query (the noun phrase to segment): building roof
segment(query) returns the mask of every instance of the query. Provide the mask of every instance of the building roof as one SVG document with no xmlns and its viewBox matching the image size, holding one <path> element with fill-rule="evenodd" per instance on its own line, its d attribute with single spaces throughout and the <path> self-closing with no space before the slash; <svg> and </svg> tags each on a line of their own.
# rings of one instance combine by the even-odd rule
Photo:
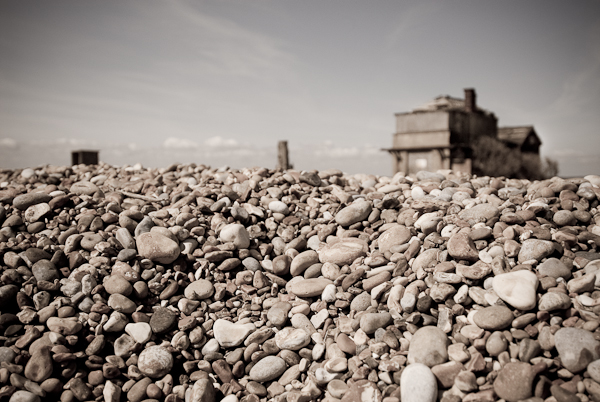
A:
<svg viewBox="0 0 600 402">
<path fill-rule="evenodd" d="M 528 137 L 532 133 L 540 144 L 542 143 L 534 129 L 533 126 L 515 126 L 513 127 L 499 127 L 497 136 L 499 140 L 521 147 Z"/>
<path fill-rule="evenodd" d="M 465 110 L 465 100 L 456 98 L 446 95 L 442 95 L 430 101 L 425 104 L 413 109 L 413 113 L 414 112 L 441 110 Z"/>
<path fill-rule="evenodd" d="M 425 104 L 413 109 L 413 112 L 424 111 L 451 110 L 464 110 L 465 104 L 464 99 L 460 99 L 451 97 L 447 95 L 442 95 L 444 96 L 439 96 L 430 101 Z"/>
<path fill-rule="evenodd" d="M 437 97 L 423 105 L 412 110 L 412 113 L 438 111 L 465 111 L 465 99 L 455 98 L 448 95 L 442 95 Z M 486 114 L 491 115 L 492 113 L 488 111 L 477 106 L 477 111 Z"/>
</svg>

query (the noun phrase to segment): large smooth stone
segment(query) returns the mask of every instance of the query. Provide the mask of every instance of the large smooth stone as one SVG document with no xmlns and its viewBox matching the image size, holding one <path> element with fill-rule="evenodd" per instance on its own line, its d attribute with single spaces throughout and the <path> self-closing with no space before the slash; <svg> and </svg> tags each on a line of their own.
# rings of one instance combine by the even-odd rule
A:
<svg viewBox="0 0 600 402">
<path fill-rule="evenodd" d="M 282 375 L 286 369 L 286 365 L 285 361 L 281 358 L 276 356 L 267 356 L 257 362 L 251 369 L 249 375 L 250 379 L 254 381 L 263 382 L 274 380 Z"/>
<path fill-rule="evenodd" d="M 109 295 L 116 294 L 120 294 L 124 296 L 128 296 L 133 292 L 133 288 L 130 282 L 122 275 L 115 274 L 107 277 L 104 282 L 104 287 L 106 291 Z"/>
<path fill-rule="evenodd" d="M 163 377 L 170 372 L 173 366 L 173 357 L 167 350 L 167 349 L 161 346 L 150 346 L 141 352 L 138 359 L 138 367 L 141 373 L 151 378 L 159 378 Z"/>
<path fill-rule="evenodd" d="M 216 397 L 216 393 L 212 381 L 209 379 L 198 379 L 194 384 L 191 390 L 191 396 L 189 402 L 215 402 Z"/>
<path fill-rule="evenodd" d="M 168 308 L 164 307 L 159 307 L 155 309 L 149 322 L 151 328 L 153 333 L 158 334 L 162 334 L 166 333 L 175 327 L 178 318 L 176 314 Z"/>
<path fill-rule="evenodd" d="M 370 334 L 374 333 L 378 328 L 383 328 L 389 324 L 392 320 L 392 316 L 387 312 L 383 312 L 379 313 L 368 313 L 361 316 L 360 323 L 360 327 L 365 333 Z"/>
<path fill-rule="evenodd" d="M 477 326 L 483 329 L 492 331 L 504 329 L 510 326 L 515 317 L 509 308 L 502 306 L 491 306 L 476 311 L 473 317 L 473 320 Z"/>
<path fill-rule="evenodd" d="M 219 237 L 221 241 L 225 243 L 230 242 L 234 244 L 238 249 L 247 249 L 250 244 L 250 238 L 248 233 L 246 229 L 242 224 L 229 224 L 223 227 L 220 232 Z"/>
<path fill-rule="evenodd" d="M 181 252 L 178 244 L 170 238 L 154 232 L 149 232 L 140 234 L 136 241 L 139 255 L 143 258 L 147 258 L 153 261 L 163 264 L 169 264 L 176 260 Z"/>
<path fill-rule="evenodd" d="M 3 362 L 12 363 L 14 359 L 16 356 L 16 354 L 14 350 L 8 347 L 4 346 L 0 346 L 0 363 Z"/>
<path fill-rule="evenodd" d="M 275 326 L 283 326 L 288 320 L 288 314 L 292 307 L 292 305 L 288 302 L 277 302 L 268 310 L 267 315 L 268 320 Z"/>
<path fill-rule="evenodd" d="M 484 222 L 490 219 L 499 215 L 499 209 L 493 205 L 486 203 L 482 203 L 484 204 L 479 204 L 471 208 L 466 209 L 462 210 L 459 214 L 459 218 L 465 221 L 473 220 L 477 222 Z"/>
<path fill-rule="evenodd" d="M 241 324 L 235 323 L 222 319 L 218 319 L 213 326 L 214 337 L 221 346 L 226 348 L 235 347 L 241 344 L 246 338 L 246 337 L 256 329 L 255 325 L 251 323 Z"/>
<path fill-rule="evenodd" d="M 202 300 L 208 298 L 212 296 L 214 292 L 214 288 L 213 284 L 209 281 L 204 279 L 200 279 L 191 283 L 185 288 L 184 293 L 185 297 L 190 300 Z"/>
<path fill-rule="evenodd" d="M 33 205 L 27 208 L 24 215 L 26 221 L 31 223 L 36 222 L 41 218 L 51 211 L 49 204 L 45 203 L 41 203 L 39 204 Z"/>
<path fill-rule="evenodd" d="M 146 396 L 146 391 L 149 385 L 153 383 L 152 378 L 145 377 L 138 380 L 131 388 L 127 393 L 126 398 L 127 402 L 141 402 Z"/>
<path fill-rule="evenodd" d="M 314 264 L 319 263 L 319 257 L 316 251 L 312 250 L 308 250 L 299 254 L 295 257 L 293 259 L 290 266 L 290 275 L 295 276 L 302 275 L 307 268 Z"/>
<path fill-rule="evenodd" d="M 108 306 L 116 311 L 127 314 L 131 314 L 135 311 L 137 306 L 135 302 L 124 296 L 120 294 L 111 294 L 108 300 Z"/>
<path fill-rule="evenodd" d="M 574 216 L 573 212 L 566 210 L 559 210 L 554 214 L 553 219 L 553 220 L 557 225 L 562 226 L 569 226 L 576 225 L 578 219 Z"/>
<path fill-rule="evenodd" d="M 409 229 L 402 225 L 397 225 L 390 228 L 385 231 L 379 236 L 377 240 L 379 249 L 382 253 L 389 251 L 393 246 L 400 245 L 407 243 L 412 237 L 411 233 Z"/>
<path fill-rule="evenodd" d="M 20 210 L 25 210 L 29 207 L 41 203 L 45 203 L 49 202 L 52 198 L 51 196 L 45 193 L 41 192 L 37 192 L 33 193 L 29 193 L 20 195 L 14 198 L 12 204 L 14 207 Z"/>
<path fill-rule="evenodd" d="M 594 361 L 588 365 L 587 370 L 593 380 L 599 383 L 600 383 L 600 359 Z"/>
<path fill-rule="evenodd" d="M 506 273 L 495 276 L 493 280 L 493 289 L 502 300 L 514 307 L 521 310 L 532 310 L 536 305 L 536 291 L 538 283 L 537 276 L 532 272 L 524 270 Z"/>
<path fill-rule="evenodd" d="M 456 274 L 471 280 L 479 280 L 483 278 L 492 272 L 492 266 L 484 261 L 479 260 L 472 265 L 468 266 L 460 264 L 457 264 L 456 269 Z"/>
<path fill-rule="evenodd" d="M 523 262 L 531 260 L 535 260 L 539 261 L 544 258 L 551 254 L 554 250 L 554 246 L 553 242 L 545 240 L 533 239 L 528 239 L 523 242 L 520 251 L 518 255 L 518 261 Z"/>
<path fill-rule="evenodd" d="M 151 339 L 152 331 L 151 327 L 148 323 L 144 322 L 139 322 L 135 323 L 130 323 L 125 326 L 125 332 L 136 342 L 143 345 L 147 343 Z"/>
<path fill-rule="evenodd" d="M 294 282 L 289 285 L 289 291 L 299 297 L 313 297 L 320 296 L 327 285 L 334 283 L 328 279 L 322 278 L 312 278 L 310 279 L 305 279 Z"/>
<path fill-rule="evenodd" d="M 366 291 L 356 296 L 355 296 L 350 305 L 350 307 L 351 311 L 355 311 L 358 312 L 368 310 L 366 309 L 372 305 L 371 297 L 370 293 L 366 292 Z"/>
<path fill-rule="evenodd" d="M 116 231 L 115 236 L 116 238 L 123 247 L 125 249 L 135 249 L 136 247 L 135 241 L 128 229 L 124 228 L 120 228 Z"/>
<path fill-rule="evenodd" d="M 402 372 L 400 381 L 401 395 L 402 402 L 436 402 L 438 390 L 436 378 L 428 366 L 420 363 L 414 363 L 408 365 Z"/>
<path fill-rule="evenodd" d="M 66 318 L 50 317 L 46 322 L 47 327 L 53 332 L 56 332 L 62 335 L 73 335 L 80 331 L 83 327 L 81 323 L 75 319 L 71 318 Z"/>
<path fill-rule="evenodd" d="M 19 287 L 18 287 L 14 285 L 10 284 L 8 285 L 0 286 L 0 305 L 4 305 L 7 303 L 16 303 L 15 298 L 17 294 L 19 291 Z"/>
<path fill-rule="evenodd" d="M 499 397 L 506 400 L 506 401 L 513 402 L 529 398 L 532 394 L 532 388 L 534 377 L 534 373 L 531 365 L 523 362 L 509 362 L 499 371 L 498 375 L 493 384 L 494 390 Z"/>
<path fill-rule="evenodd" d="M 99 191 L 99 189 L 95 184 L 88 181 L 81 181 L 73 184 L 70 189 L 70 192 L 77 195 L 86 195 L 91 196 L 98 191 Z"/>
<path fill-rule="evenodd" d="M 23 390 L 18 390 L 12 394 L 9 400 L 9 402 L 40 402 L 40 399 L 41 400 L 39 396 L 27 391 Z"/>
<path fill-rule="evenodd" d="M 539 265 L 537 269 L 539 273 L 543 275 L 552 277 L 557 278 L 561 277 L 568 280 L 571 276 L 571 270 L 562 262 L 556 258 L 550 258 L 545 261 Z"/>
<path fill-rule="evenodd" d="M 55 264 L 50 261 L 51 260 L 42 259 L 33 264 L 32 268 L 32 272 L 38 282 L 41 281 L 45 281 L 52 282 L 56 279 L 60 278 L 59 272 L 56 268 Z"/>
<path fill-rule="evenodd" d="M 589 363 L 600 358 L 599 352 L 600 342 L 595 339 L 593 334 L 585 329 L 573 328 L 561 328 L 554 335 L 555 346 L 561 360 L 562 365 L 567 369 L 573 373 L 577 373 L 585 369 Z"/>
<path fill-rule="evenodd" d="M 571 298 L 567 295 L 563 293 L 557 292 L 549 292 L 541 296 L 538 305 L 538 309 L 541 310 L 551 311 L 560 310 L 565 310 L 571 306 Z"/>
<path fill-rule="evenodd" d="M 447 348 L 448 342 L 448 336 L 440 329 L 433 326 L 425 326 L 416 331 L 410 342 L 408 353 L 408 363 L 422 363 L 429 367 L 444 363 L 448 360 L 448 352 Z"/>
<path fill-rule="evenodd" d="M 306 346 L 310 343 L 310 334 L 303 329 L 290 327 L 286 327 L 281 330 L 275 335 L 274 339 L 276 344 L 280 349 L 291 350 L 298 350 Z"/>
<path fill-rule="evenodd" d="M 50 377 L 53 371 L 53 361 L 48 347 L 40 348 L 40 349 L 33 354 L 25 367 L 24 373 L 25 377 L 35 382 L 40 383 Z"/>
<path fill-rule="evenodd" d="M 319 259 L 321 263 L 326 263 L 328 262 L 336 264 L 341 267 L 345 265 L 349 265 L 357 258 L 366 256 L 368 251 L 368 245 L 363 240 L 346 238 L 334 244 L 328 244 L 322 247 L 318 251 Z"/>
<path fill-rule="evenodd" d="M 447 245 L 448 253 L 454 258 L 458 260 L 477 261 L 479 258 L 479 253 L 473 241 L 468 234 L 463 232 L 460 232 L 453 235 L 449 240 Z"/>
<path fill-rule="evenodd" d="M 372 208 L 371 204 L 366 201 L 355 201 L 350 205 L 344 208 L 337 213 L 335 217 L 336 222 L 342 226 L 349 226 L 355 223 L 363 221 L 368 217 L 371 212 Z"/>
</svg>

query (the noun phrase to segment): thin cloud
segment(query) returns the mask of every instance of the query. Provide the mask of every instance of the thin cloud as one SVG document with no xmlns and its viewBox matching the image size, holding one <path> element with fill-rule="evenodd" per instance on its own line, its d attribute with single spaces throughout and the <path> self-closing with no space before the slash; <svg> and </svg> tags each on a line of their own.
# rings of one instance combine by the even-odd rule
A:
<svg viewBox="0 0 600 402">
<path fill-rule="evenodd" d="M 227 148 L 238 147 L 239 143 L 234 139 L 227 139 L 223 138 L 220 136 L 216 136 L 209 138 L 203 143 L 207 146 L 213 148 Z"/>
<path fill-rule="evenodd" d="M 169 137 L 163 143 L 163 147 L 169 149 L 179 149 L 177 150 L 186 149 L 195 149 L 199 146 L 196 142 L 186 139 L 181 138 Z"/>
<path fill-rule="evenodd" d="M 437 12 L 443 7 L 440 4 L 428 2 L 419 2 L 402 13 L 395 26 L 387 36 L 387 49 L 394 47 L 402 39 L 404 35 L 410 32 L 414 34 L 414 29 L 420 25 L 426 20 L 430 18 L 432 13 L 433 14 Z"/>
<path fill-rule="evenodd" d="M 356 146 L 348 147 L 335 145 L 332 141 L 326 141 L 318 145 L 314 150 L 314 155 L 318 157 L 322 157 L 335 159 L 352 158 L 356 158 L 358 157 L 363 158 L 372 157 L 381 153 L 380 149 L 370 144 L 364 144 L 360 146 Z"/>
<path fill-rule="evenodd" d="M 209 148 L 213 150 L 250 147 L 240 145 L 237 140 L 230 138 L 224 138 L 220 136 L 214 136 L 205 140 L 202 144 L 202 146 L 197 142 L 185 138 L 169 137 L 163 142 L 162 147 L 169 149 L 186 149 L 191 150 Z"/>
<path fill-rule="evenodd" d="M 60 138 L 52 138 L 34 139 L 26 141 L 26 144 L 31 147 L 50 147 L 54 146 L 63 147 L 95 147 L 100 146 L 98 142 L 94 140 L 78 138 L 70 138 L 62 137 Z"/>
<path fill-rule="evenodd" d="M 194 39 L 194 49 L 199 57 L 192 62 L 202 71 L 216 74 L 267 80 L 290 77 L 295 58 L 292 54 L 283 50 L 284 45 L 281 41 L 269 36 L 244 28 L 230 20 L 209 15 L 184 2 L 173 1 L 168 3 L 181 18 L 193 24 L 194 30 L 192 38 L 201 38 L 200 40 Z"/>
<path fill-rule="evenodd" d="M 18 147 L 18 144 L 16 140 L 12 138 L 0 138 L 0 147 L 14 149 Z"/>
<path fill-rule="evenodd" d="M 564 116 L 570 116 L 578 114 L 583 110 L 589 110 L 590 105 L 595 105 L 595 103 L 600 97 L 600 43 L 597 39 L 600 35 L 600 21 L 599 19 L 590 32 L 590 49 L 588 55 L 588 60 L 584 68 L 572 74 L 565 80 L 561 94 L 550 106 L 550 112 Z M 597 113 L 597 110 L 592 113 Z"/>
</svg>

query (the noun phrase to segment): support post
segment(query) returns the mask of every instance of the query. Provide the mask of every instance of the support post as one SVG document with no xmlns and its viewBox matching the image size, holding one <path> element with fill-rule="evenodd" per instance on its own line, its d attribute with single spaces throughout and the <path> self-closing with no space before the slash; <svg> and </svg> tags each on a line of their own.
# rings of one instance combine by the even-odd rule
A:
<svg viewBox="0 0 600 402">
<path fill-rule="evenodd" d="M 99 152 L 95 150 L 77 150 L 71 152 L 72 165 L 84 164 L 89 165 L 94 165 L 98 164 L 98 156 Z"/>
<path fill-rule="evenodd" d="M 286 170 L 291 168 L 290 164 L 289 163 L 288 152 L 287 141 L 279 141 L 278 144 L 278 151 L 277 168 L 279 169 Z"/>
</svg>

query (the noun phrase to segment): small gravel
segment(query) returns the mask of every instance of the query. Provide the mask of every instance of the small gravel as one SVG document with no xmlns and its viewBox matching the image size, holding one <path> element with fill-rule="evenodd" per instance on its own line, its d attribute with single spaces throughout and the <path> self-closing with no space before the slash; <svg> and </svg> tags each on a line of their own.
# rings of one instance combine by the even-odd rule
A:
<svg viewBox="0 0 600 402">
<path fill-rule="evenodd" d="M 445 171 L 383 177 L 362 174 L 346 175 L 338 170 L 312 171 L 213 168 L 192 164 L 150 170 L 140 165 L 117 167 L 102 163 L 95 166 L 48 167 L 0 172 L 0 399 L 12 402 L 60 401 L 164 401 L 168 402 L 413 401 L 600 401 L 600 176 L 536 181 L 471 176 Z"/>
</svg>

